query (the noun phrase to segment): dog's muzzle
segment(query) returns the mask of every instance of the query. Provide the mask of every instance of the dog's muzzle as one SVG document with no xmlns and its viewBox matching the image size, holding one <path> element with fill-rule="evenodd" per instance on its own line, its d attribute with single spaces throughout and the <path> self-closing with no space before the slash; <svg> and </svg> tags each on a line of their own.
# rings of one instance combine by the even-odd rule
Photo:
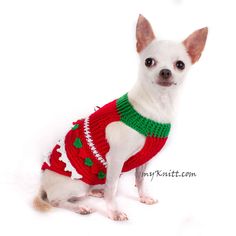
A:
<svg viewBox="0 0 236 236">
<path fill-rule="evenodd" d="M 175 85 L 177 84 L 173 82 L 172 74 L 171 70 L 167 69 L 163 69 L 159 72 L 158 81 L 157 79 L 157 84 L 161 86 L 168 87 L 174 84 Z"/>
</svg>

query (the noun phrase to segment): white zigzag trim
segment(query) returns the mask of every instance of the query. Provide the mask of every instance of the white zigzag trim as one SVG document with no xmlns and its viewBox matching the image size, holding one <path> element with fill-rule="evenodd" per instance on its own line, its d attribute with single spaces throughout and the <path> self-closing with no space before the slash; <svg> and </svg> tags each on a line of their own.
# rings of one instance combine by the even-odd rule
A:
<svg viewBox="0 0 236 236">
<path fill-rule="evenodd" d="M 74 179 L 81 179 L 82 177 L 71 164 L 71 163 L 68 158 L 66 153 L 64 139 L 58 141 L 58 145 L 60 145 L 60 148 L 56 151 L 62 154 L 61 155 L 59 159 L 59 160 L 64 162 L 66 165 L 67 166 L 63 169 L 66 171 L 70 171 L 71 173 L 71 178 Z"/>
<path fill-rule="evenodd" d="M 107 163 L 104 158 L 100 155 L 95 146 L 91 136 L 90 134 L 89 121 L 89 117 L 87 117 L 84 122 L 84 130 L 85 138 L 92 152 L 97 159 L 99 161 L 106 167 L 107 167 Z"/>
<path fill-rule="evenodd" d="M 47 163 L 49 167 L 51 165 L 50 162 L 50 160 L 51 152 L 47 152 L 49 153 L 44 153 L 43 156 L 44 161 L 43 162 Z"/>
</svg>

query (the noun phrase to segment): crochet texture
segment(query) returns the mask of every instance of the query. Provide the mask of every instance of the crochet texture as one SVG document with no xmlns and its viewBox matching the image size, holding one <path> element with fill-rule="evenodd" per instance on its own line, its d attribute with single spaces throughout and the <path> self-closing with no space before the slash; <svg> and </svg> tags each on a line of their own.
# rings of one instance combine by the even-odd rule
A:
<svg viewBox="0 0 236 236">
<path fill-rule="evenodd" d="M 123 165 L 122 172 L 125 172 L 137 167 L 145 163 L 155 156 L 163 147 L 167 139 L 171 126 L 169 123 L 162 123 L 156 122 L 141 115 L 135 110 L 130 102 L 127 93 L 121 97 L 107 104 L 84 119 L 81 119 L 73 123 L 74 125 L 63 140 L 56 144 L 49 157 L 49 161 L 43 163 L 42 170 L 48 169 L 63 175 L 68 176 L 74 179 L 79 179 L 88 184 L 94 185 L 97 184 L 104 184 L 106 179 L 106 170 L 107 168 L 106 155 L 109 150 L 109 145 L 106 139 L 105 134 L 106 126 L 113 122 L 120 121 L 146 137 L 145 143 L 142 149 L 127 160 Z"/>
</svg>

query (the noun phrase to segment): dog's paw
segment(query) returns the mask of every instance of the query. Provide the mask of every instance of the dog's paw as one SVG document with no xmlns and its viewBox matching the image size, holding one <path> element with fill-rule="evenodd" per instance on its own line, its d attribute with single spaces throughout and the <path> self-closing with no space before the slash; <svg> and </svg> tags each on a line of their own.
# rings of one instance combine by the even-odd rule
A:
<svg viewBox="0 0 236 236">
<path fill-rule="evenodd" d="M 85 206 L 80 206 L 76 208 L 75 211 L 75 212 L 83 215 L 87 215 L 93 213 L 94 212 L 93 209 L 90 208 Z"/>
<path fill-rule="evenodd" d="M 158 201 L 150 197 L 146 196 L 142 196 L 141 198 L 140 196 L 140 202 L 148 205 L 152 205 L 158 202 Z"/>
<path fill-rule="evenodd" d="M 128 218 L 126 214 L 122 212 L 118 211 L 113 211 L 109 212 L 109 218 L 115 221 L 124 221 L 128 220 Z"/>
<path fill-rule="evenodd" d="M 104 189 L 92 189 L 89 194 L 89 196 L 98 197 L 99 198 L 103 198 L 104 196 Z"/>
</svg>

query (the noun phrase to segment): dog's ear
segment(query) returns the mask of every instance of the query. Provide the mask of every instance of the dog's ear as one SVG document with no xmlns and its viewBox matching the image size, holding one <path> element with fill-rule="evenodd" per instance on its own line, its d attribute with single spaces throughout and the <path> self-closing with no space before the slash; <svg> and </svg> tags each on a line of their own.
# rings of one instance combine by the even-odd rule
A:
<svg viewBox="0 0 236 236">
<path fill-rule="evenodd" d="M 155 36 L 152 29 L 151 25 L 147 19 L 140 14 L 138 20 L 136 28 L 136 36 L 137 42 L 136 44 L 137 52 L 141 52 L 154 38 L 155 40 Z"/>
<path fill-rule="evenodd" d="M 193 64 L 197 61 L 198 61 L 204 48 L 206 41 L 208 33 L 208 29 L 209 28 L 205 27 L 194 32 L 187 38 L 183 41 L 184 46 L 185 46 Z"/>
</svg>

